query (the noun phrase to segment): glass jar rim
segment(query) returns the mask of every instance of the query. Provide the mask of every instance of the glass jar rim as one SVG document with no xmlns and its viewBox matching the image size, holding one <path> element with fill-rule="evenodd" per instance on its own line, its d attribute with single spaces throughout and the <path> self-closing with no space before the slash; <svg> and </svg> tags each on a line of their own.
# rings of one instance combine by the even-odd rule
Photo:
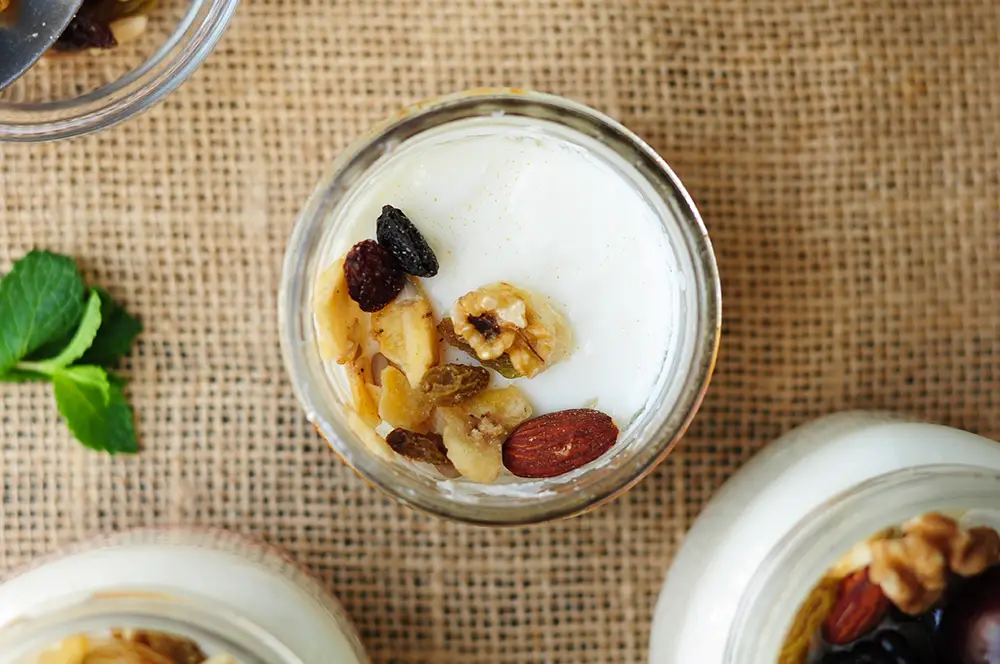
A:
<svg viewBox="0 0 1000 664">
<path fill-rule="evenodd" d="M 190 638 L 200 644 L 210 641 L 221 644 L 224 650 L 243 664 L 302 664 L 302 660 L 277 639 L 260 626 L 234 613 L 227 607 L 206 597 L 195 597 L 187 593 L 180 595 L 171 590 L 121 588 L 92 594 L 40 614 L 26 617 L 0 628 L 0 654 L 20 663 L 23 657 L 40 653 L 67 638 L 79 634 L 93 634 L 98 631 L 110 633 L 112 629 L 143 629 Z"/>
<path fill-rule="evenodd" d="M 754 574 L 741 598 L 728 635 L 723 660 L 725 664 L 773 664 L 793 618 L 808 594 L 826 571 L 856 543 L 889 526 L 896 525 L 918 514 L 933 511 L 951 511 L 951 503 L 970 509 L 975 498 L 1000 498 L 1000 473 L 987 468 L 965 464 L 929 464 L 882 473 L 829 498 L 812 509 L 774 545 Z M 945 479 L 961 480 L 962 490 L 930 499 L 912 494 L 928 482 Z M 873 497 L 886 498 L 886 494 L 896 494 L 885 511 L 874 511 L 869 508 Z M 829 523 L 850 524 L 836 535 L 828 532 Z"/>
<path fill-rule="evenodd" d="M 440 517 L 483 525 L 525 525 L 573 515 L 612 499 L 638 482 L 669 453 L 691 423 L 707 389 L 717 355 L 721 323 L 721 287 L 714 253 L 706 229 L 693 201 L 675 174 L 654 150 L 624 126 L 592 108 L 566 99 L 538 92 L 508 89 L 487 89 L 462 92 L 418 103 L 399 112 L 366 132 L 337 158 L 302 210 L 288 242 L 279 296 L 279 324 L 283 354 L 292 385 L 309 418 L 339 456 L 369 482 L 404 504 Z M 700 304 L 694 315 L 698 327 L 683 388 L 677 401 L 658 414 L 650 444 L 607 472 L 595 473 L 580 483 L 580 490 L 539 498 L 530 509 L 513 510 L 490 505 L 471 505 L 436 496 L 402 474 L 384 470 L 380 461 L 369 455 L 352 455 L 342 438 L 354 435 L 329 415 L 329 405 L 314 397 L 313 380 L 305 346 L 301 312 L 289 309 L 302 301 L 315 277 L 301 259 L 312 246 L 333 205 L 346 195 L 354 181 L 385 153 L 426 130 L 463 120 L 493 114 L 513 115 L 550 122 L 595 139 L 632 164 L 674 214 L 695 273 L 693 288 L 697 289 Z"/>
<path fill-rule="evenodd" d="M 240 0 L 200 0 L 194 2 L 166 41 L 138 67 L 116 80 L 79 97 L 48 103 L 0 105 L 0 142 L 42 142 L 81 136 L 113 126 L 149 109 L 179 87 L 205 60 L 220 40 L 237 8 Z"/>
</svg>

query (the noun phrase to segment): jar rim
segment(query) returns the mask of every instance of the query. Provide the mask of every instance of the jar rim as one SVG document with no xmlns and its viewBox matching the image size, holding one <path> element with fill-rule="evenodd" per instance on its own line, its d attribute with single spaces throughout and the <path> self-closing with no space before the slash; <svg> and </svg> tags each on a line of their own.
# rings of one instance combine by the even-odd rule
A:
<svg viewBox="0 0 1000 664">
<path fill-rule="evenodd" d="M 724 664 L 771 664 L 778 660 L 778 653 L 795 614 L 822 575 L 855 544 L 884 529 L 926 512 L 971 509 L 976 499 L 985 499 L 994 504 L 1000 495 L 1000 473 L 991 469 L 967 464 L 930 464 L 890 471 L 873 477 L 831 497 L 811 509 L 771 549 L 753 575 L 741 598 L 727 637 L 723 660 Z M 958 488 L 944 497 L 920 495 L 918 489 L 935 480 L 956 480 Z M 886 503 L 886 509 L 875 511 L 870 508 L 875 497 Z M 830 523 L 838 523 L 842 528 L 835 534 L 829 531 Z"/>
<path fill-rule="evenodd" d="M 0 104 L 0 142 L 37 142 L 57 140 L 84 135 L 111 127 L 149 109 L 179 87 L 207 58 L 220 40 L 237 8 L 240 0 L 196 0 L 165 42 L 139 66 L 111 83 L 78 97 L 49 103 L 21 104 Z"/>
<path fill-rule="evenodd" d="M 525 525 L 573 515 L 613 499 L 643 478 L 672 450 L 691 422 L 706 392 L 717 356 L 721 324 L 721 287 L 715 256 L 704 223 L 690 195 L 664 160 L 636 135 L 608 116 L 577 102 L 538 92 L 510 89 L 487 89 L 462 92 L 422 102 L 403 110 L 366 132 L 337 158 L 300 213 L 287 246 L 280 289 L 278 318 L 284 359 L 294 389 L 311 422 L 343 460 L 368 481 L 398 501 L 435 516 L 482 525 Z M 387 151 L 425 131 L 459 121 L 493 114 L 515 116 L 553 123 L 598 141 L 632 165 L 673 213 L 684 240 L 684 250 L 692 263 L 699 310 L 693 313 L 697 327 L 684 384 L 677 401 L 651 415 L 649 443 L 611 470 L 580 478 L 578 490 L 540 497 L 528 508 L 511 509 L 495 505 L 473 505 L 437 496 L 403 473 L 384 469 L 384 463 L 370 455 L 356 455 L 344 441 L 355 436 L 331 413 L 330 406 L 316 396 L 320 385 L 306 340 L 313 313 L 296 310 L 306 299 L 316 275 L 307 257 L 335 204 L 346 196 L 354 182 Z"/>
</svg>

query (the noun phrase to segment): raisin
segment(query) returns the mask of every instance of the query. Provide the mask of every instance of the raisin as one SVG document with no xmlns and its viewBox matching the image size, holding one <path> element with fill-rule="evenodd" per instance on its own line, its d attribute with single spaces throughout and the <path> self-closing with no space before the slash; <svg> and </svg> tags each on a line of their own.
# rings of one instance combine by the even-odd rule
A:
<svg viewBox="0 0 1000 664">
<path fill-rule="evenodd" d="M 70 22 L 65 30 L 58 39 L 53 46 L 54 50 L 67 53 L 76 52 L 92 49 L 109 49 L 118 45 L 108 25 L 81 11 Z"/>
<path fill-rule="evenodd" d="M 398 454 L 411 460 L 442 466 L 448 466 L 452 464 L 447 456 L 447 450 L 440 435 L 432 433 L 422 434 L 397 427 L 387 435 L 386 441 L 391 448 Z"/>
<path fill-rule="evenodd" d="M 377 241 L 390 252 L 405 272 L 418 277 L 433 277 L 438 273 L 439 263 L 432 249 L 419 231 L 400 209 L 387 205 L 382 208 L 382 212 L 377 221 Z"/>
<path fill-rule="evenodd" d="M 485 368 L 458 364 L 446 364 L 431 368 L 426 372 L 421 381 L 420 386 L 421 391 L 426 394 L 435 405 L 446 406 L 451 406 L 472 397 L 484 390 L 490 382 L 490 374 Z"/>
<path fill-rule="evenodd" d="M 515 379 L 523 376 L 515 369 L 508 354 L 504 354 L 492 360 L 480 360 L 472 346 L 467 343 L 455 333 L 453 323 L 450 318 L 442 318 L 437 327 L 438 333 L 447 344 L 464 352 L 478 361 L 485 367 L 492 369 L 508 379 Z"/>
<path fill-rule="evenodd" d="M 358 304 L 362 311 L 371 313 L 383 309 L 400 293 L 406 282 L 405 274 L 387 250 L 373 240 L 365 240 L 356 244 L 347 254 L 344 265 L 345 276 L 350 297 Z"/>
</svg>

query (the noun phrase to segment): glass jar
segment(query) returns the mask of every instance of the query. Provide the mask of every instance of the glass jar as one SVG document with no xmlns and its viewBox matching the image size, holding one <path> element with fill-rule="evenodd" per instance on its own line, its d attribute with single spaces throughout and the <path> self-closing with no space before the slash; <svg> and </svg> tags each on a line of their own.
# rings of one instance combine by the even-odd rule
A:
<svg viewBox="0 0 1000 664">
<path fill-rule="evenodd" d="M 318 583 L 275 550 L 234 535 L 217 531 L 167 529 L 134 531 L 78 546 L 12 577 L 0 587 L 0 664 L 23 664 L 67 638 L 80 634 L 106 638 L 112 629 L 139 629 L 163 632 L 195 640 L 207 655 L 230 654 L 241 664 L 364 664 L 369 661 L 353 628 L 337 601 L 327 594 Z"/>
<path fill-rule="evenodd" d="M 829 416 L 795 430 L 768 446 L 727 482 L 696 520 L 673 564 L 660 595 L 651 635 L 650 664 L 678 664 L 696 661 L 706 664 L 775 664 L 793 618 L 815 584 L 852 546 L 886 527 L 897 526 L 912 517 L 929 511 L 963 514 L 963 524 L 1000 527 L 1000 444 L 985 438 L 943 426 L 906 421 L 888 414 L 851 412 Z"/>
<path fill-rule="evenodd" d="M 132 41 L 96 55 L 86 52 L 70 54 L 47 54 L 18 80 L 0 93 L 0 141 L 44 141 L 78 136 L 109 127 L 149 108 L 182 84 L 207 57 L 223 34 L 238 4 L 238 0 L 159 0 L 149 12 L 146 31 Z"/>
<path fill-rule="evenodd" d="M 522 91 L 479 91 L 458 94 L 419 104 L 376 126 L 337 159 L 327 177 L 320 183 L 299 218 L 288 245 L 279 298 L 279 318 L 284 356 L 294 387 L 308 417 L 334 450 L 363 477 L 403 503 L 442 517 L 483 524 L 525 524 L 572 515 L 602 503 L 635 484 L 667 455 L 683 434 L 701 402 L 714 365 L 719 338 L 721 295 L 715 256 L 700 216 L 677 177 L 654 151 L 623 126 L 592 109 L 558 97 Z M 650 294 L 650 298 L 677 301 L 678 318 L 672 351 L 662 363 L 652 395 L 599 467 L 563 476 L 518 484 L 518 491 L 490 491 L 491 485 L 475 485 L 482 490 L 469 490 L 470 482 L 447 482 L 409 464 L 382 460 L 368 450 L 346 424 L 351 394 L 332 382 L 317 347 L 312 302 L 317 275 L 328 265 L 324 252 L 344 221 L 341 212 L 368 178 L 407 144 L 427 135 L 442 136 L 458 123 L 494 120 L 554 133 L 588 155 L 612 165 L 653 206 L 667 244 L 674 253 L 679 275 L 676 292 Z"/>
</svg>

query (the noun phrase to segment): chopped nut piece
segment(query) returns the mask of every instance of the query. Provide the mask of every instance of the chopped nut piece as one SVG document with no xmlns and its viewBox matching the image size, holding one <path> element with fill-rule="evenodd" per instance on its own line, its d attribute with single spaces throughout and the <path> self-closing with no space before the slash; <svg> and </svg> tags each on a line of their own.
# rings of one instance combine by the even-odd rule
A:
<svg viewBox="0 0 1000 664">
<path fill-rule="evenodd" d="M 412 387 L 417 388 L 427 370 L 439 362 L 439 344 L 431 304 L 418 283 L 409 281 L 407 286 L 395 300 L 371 317 L 373 333 L 382 354 L 401 369 L 408 379 Z"/>
<path fill-rule="evenodd" d="M 495 370 L 506 379 L 514 379 L 522 377 L 512 365 L 509 356 L 505 353 L 493 360 L 481 360 L 477 355 L 473 347 L 466 342 L 455 333 L 451 318 L 444 318 L 439 322 L 437 329 L 444 342 L 464 352 L 479 361 L 483 366 Z"/>
<path fill-rule="evenodd" d="M 472 397 L 481 392 L 489 385 L 490 379 L 489 372 L 484 368 L 458 364 L 448 364 L 431 368 L 424 376 L 421 382 L 420 389 L 435 405 L 446 406 L 451 406 Z"/>
<path fill-rule="evenodd" d="M 344 259 L 340 259 L 321 273 L 317 281 L 313 301 L 318 331 L 317 341 L 321 357 L 326 360 L 334 360 L 340 364 L 345 364 L 357 358 L 361 352 L 368 332 L 369 316 L 365 315 L 349 295 L 344 270 Z"/>
<path fill-rule="evenodd" d="M 568 355 L 572 341 L 570 329 L 562 317 L 541 297 L 503 282 L 497 282 L 471 292 L 458 299 L 450 312 L 455 334 L 470 345 L 480 360 L 493 360 L 507 353 L 514 368 L 523 376 L 531 378 Z"/>
<path fill-rule="evenodd" d="M 429 422 L 432 412 L 432 404 L 421 391 L 413 389 L 401 371 L 392 365 L 383 370 L 381 377 L 382 385 L 378 411 L 381 418 L 393 426 L 425 434 L 429 429 Z"/>
<path fill-rule="evenodd" d="M 960 536 L 952 540 L 949 554 L 949 565 L 955 573 L 965 577 L 978 575 L 990 567 L 1000 562 L 1000 535 L 993 529 L 986 527 L 976 527 L 962 532 Z"/>
<path fill-rule="evenodd" d="M 502 389 L 488 390 L 455 406 L 437 408 L 434 417 L 435 429 L 441 434 L 450 460 L 462 475 L 475 482 L 490 483 L 496 479 L 502 469 L 502 444 L 507 435 L 519 424 L 530 417 L 532 411 L 530 405 L 517 388 L 512 386 Z"/>
</svg>

